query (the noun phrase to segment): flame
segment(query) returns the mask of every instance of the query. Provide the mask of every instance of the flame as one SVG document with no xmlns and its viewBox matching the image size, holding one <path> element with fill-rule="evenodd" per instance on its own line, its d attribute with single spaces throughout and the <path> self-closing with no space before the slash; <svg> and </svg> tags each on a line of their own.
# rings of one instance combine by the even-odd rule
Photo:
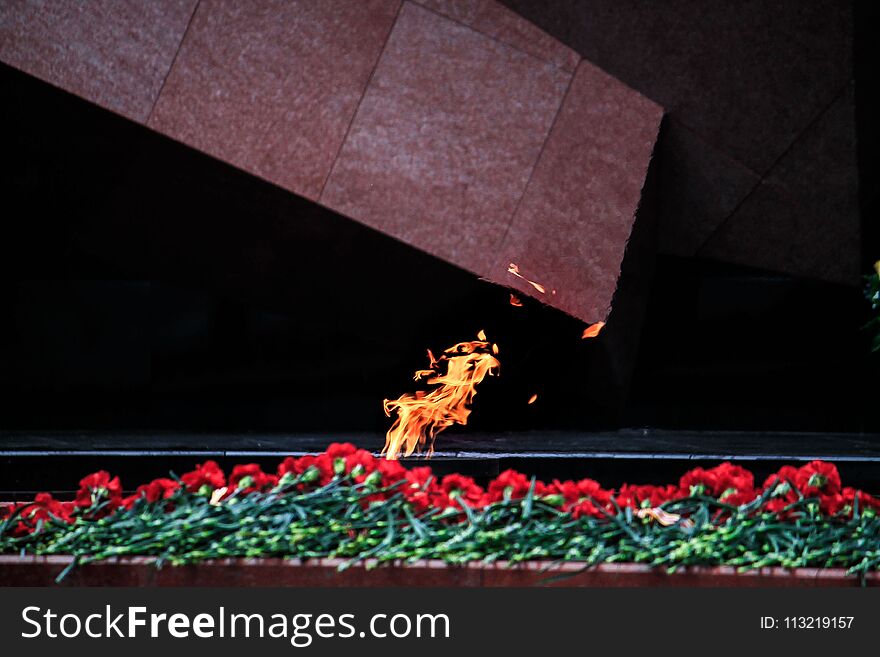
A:
<svg viewBox="0 0 880 657">
<path fill-rule="evenodd" d="M 509 263 L 508 272 L 524 281 L 530 285 L 539 292 L 543 294 L 546 293 L 544 286 L 536 282 L 530 280 L 521 275 L 518 266 L 514 263 Z"/>
<path fill-rule="evenodd" d="M 428 392 L 422 391 L 404 394 L 396 400 L 384 400 L 384 409 L 387 416 L 391 416 L 392 410 L 398 414 L 388 432 L 382 453 L 389 460 L 397 459 L 401 453 L 406 457 L 427 445 L 427 457 L 433 453 L 433 443 L 437 434 L 454 424 L 466 425 L 471 411 L 470 406 L 476 393 L 476 386 L 487 376 L 496 375 L 501 365 L 495 356 L 498 352 L 497 345 L 488 343 L 485 332 L 480 330 L 477 341 L 463 342 L 446 349 L 438 359 L 428 350 L 430 369 L 418 370 L 413 378 L 418 381 L 425 379 L 427 384 L 439 386 Z M 446 366 L 445 374 L 441 368 L 445 362 Z"/>
<path fill-rule="evenodd" d="M 537 394 L 533 394 L 529 399 L 527 403 L 527 404 L 531 405 L 532 404 L 537 400 L 538 396 Z"/>
<path fill-rule="evenodd" d="M 583 332 L 582 339 L 594 338 L 598 336 L 600 332 L 605 325 L 605 322 L 601 321 L 587 327 Z"/>
<path fill-rule="evenodd" d="M 510 305 L 517 307 L 522 307 L 523 305 L 522 301 L 517 297 L 513 294 L 511 294 L 510 297 Z"/>
</svg>

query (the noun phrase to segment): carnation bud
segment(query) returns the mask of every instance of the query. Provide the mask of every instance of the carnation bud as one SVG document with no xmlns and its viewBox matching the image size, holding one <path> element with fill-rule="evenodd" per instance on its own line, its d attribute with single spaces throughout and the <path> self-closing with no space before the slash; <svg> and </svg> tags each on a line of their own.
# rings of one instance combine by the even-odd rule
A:
<svg viewBox="0 0 880 657">
<path fill-rule="evenodd" d="M 346 469 L 346 461 L 344 457 L 339 457 L 334 460 L 333 465 L 334 474 L 339 475 L 344 474 Z"/>
<path fill-rule="evenodd" d="M 319 479 L 320 475 L 320 471 L 317 467 L 312 465 L 307 468 L 303 473 L 300 480 L 304 483 L 310 483 L 315 481 Z"/>
<path fill-rule="evenodd" d="M 215 490 L 208 484 L 204 484 L 198 489 L 197 493 L 198 495 L 207 496 L 211 496 Z"/>
<path fill-rule="evenodd" d="M 695 485 L 691 485 L 689 492 L 690 496 L 695 496 L 704 494 L 706 490 L 705 486 L 702 484 L 697 484 Z"/>
<path fill-rule="evenodd" d="M 240 489 L 246 489 L 252 486 L 254 482 L 253 476 L 247 475 L 238 481 L 237 488 Z"/>
<path fill-rule="evenodd" d="M 772 492 L 772 497 L 777 497 L 787 495 L 791 490 L 791 485 L 787 482 L 782 482 L 775 487 Z"/>
<path fill-rule="evenodd" d="M 365 480 L 365 483 L 369 486 L 373 487 L 381 485 L 382 480 L 382 473 L 377 470 L 369 474 Z"/>
<path fill-rule="evenodd" d="M 553 494 L 544 496 L 541 500 L 545 503 L 552 506 L 562 506 L 564 502 L 564 496 L 560 494 Z"/>
<path fill-rule="evenodd" d="M 827 479 L 824 475 L 817 473 L 813 473 L 808 481 L 808 486 L 815 487 L 821 489 L 826 485 Z"/>
<path fill-rule="evenodd" d="M 290 472 L 285 472 L 278 482 L 277 487 L 285 487 L 291 485 L 296 479 L 294 475 Z"/>
<path fill-rule="evenodd" d="M 352 477 L 356 477 L 362 475 L 365 471 L 365 469 L 363 465 L 359 464 L 357 464 L 351 471 L 350 473 Z"/>
</svg>

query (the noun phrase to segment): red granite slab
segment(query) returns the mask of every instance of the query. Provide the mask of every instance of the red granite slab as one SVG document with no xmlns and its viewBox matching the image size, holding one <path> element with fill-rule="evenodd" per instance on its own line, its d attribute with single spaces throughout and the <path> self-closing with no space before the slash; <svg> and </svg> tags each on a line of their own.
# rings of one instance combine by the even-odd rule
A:
<svg viewBox="0 0 880 657">
<path fill-rule="evenodd" d="M 584 58 L 666 107 L 672 127 L 683 126 L 689 133 L 671 129 L 663 135 L 675 139 L 668 147 L 675 160 L 664 157 L 659 206 L 662 217 L 661 250 L 680 255 L 694 256 L 709 235 L 725 221 L 756 185 L 748 182 L 766 175 L 830 104 L 853 76 L 854 21 L 858 21 L 857 3 L 832 0 L 805 2 L 773 2 L 750 0 L 734 3 L 708 3 L 704 1 L 646 2 L 635 0 L 556 0 L 547 3 L 530 0 L 502 0 L 504 4 L 578 51 Z M 755 202 L 743 227 L 715 242 L 710 249 L 712 258 L 776 271 L 840 281 L 840 256 L 850 272 L 859 249 L 844 251 L 827 236 L 832 215 L 805 221 L 802 204 L 766 186 L 757 192 Z M 837 182 L 825 176 L 821 165 L 802 171 L 812 177 L 802 182 L 818 197 L 841 198 Z M 851 215 L 845 216 L 845 238 L 851 248 Z M 831 145 L 815 162 L 835 156 Z M 750 243 L 749 233 L 768 239 Z M 790 236 L 800 243 L 794 249 L 786 241 Z M 842 120 L 852 129 L 852 115 Z"/>
<path fill-rule="evenodd" d="M 577 81 L 563 107 L 577 56 L 492 0 L 424 0 L 431 8 L 398 0 L 261 1 L 246 3 L 224 0 L 200 4 L 195 11 L 181 0 L 169 0 L 146 8 L 134 3 L 110 4 L 105 16 L 94 13 L 104 4 L 4 5 L 1 25 L 11 34 L 20 23 L 46 24 L 29 32 L 62 35 L 61 25 L 86 45 L 67 52 L 74 72 L 86 72 L 97 54 L 122 52 L 119 66 L 97 70 L 94 102 L 114 108 L 116 100 L 99 95 L 137 83 L 124 64 L 141 61 L 145 48 L 139 35 L 155 36 L 156 13 L 168 21 L 179 14 L 177 34 L 187 30 L 180 46 L 168 36 L 175 64 L 155 80 L 162 90 L 148 118 L 149 127 L 497 283 L 516 284 L 506 271 L 508 261 L 520 262 L 526 274 L 555 288 L 558 296 L 542 299 L 588 322 L 604 318 L 614 289 L 661 111 L 653 104 L 588 64 L 580 64 Z M 41 62 L 40 47 L 24 41 L 19 46 Z M 144 120 L 152 96 L 145 94 L 135 115 Z M 128 23 L 138 23 L 130 42 L 118 34 Z M 54 71 L 34 73 L 51 80 Z"/>
<path fill-rule="evenodd" d="M 514 565 L 504 562 L 489 564 L 476 563 L 463 566 L 451 566 L 436 560 L 378 565 L 372 561 L 339 571 L 342 561 L 337 559 L 318 559 L 309 561 L 273 559 L 230 559 L 185 566 L 156 568 L 151 558 L 111 559 L 77 567 L 62 581 L 65 586 L 189 587 L 193 586 L 304 587 L 527 587 L 544 586 L 567 587 L 823 587 L 859 586 L 859 579 L 840 568 L 818 569 L 806 568 L 796 569 L 768 568 L 740 573 L 732 567 L 701 567 L 683 568 L 673 573 L 639 564 L 605 564 L 590 568 L 576 563 L 555 564 L 537 561 Z M 70 562 L 72 557 L 60 556 L 41 557 L 0 555 L 0 586 L 55 586 L 55 579 Z M 880 586 L 880 575 L 869 572 L 865 583 L 869 586 Z"/>
<path fill-rule="evenodd" d="M 149 123 L 150 127 L 310 199 L 317 199 L 399 9 L 399 0 L 321 0 L 264 0 L 244 3 L 233 0 L 220 0 L 200 5 Z"/>
<path fill-rule="evenodd" d="M 142 2 L 138 0 L 62 0 L 52 1 L 5 0 L 0 5 L 0 57 L 4 62 L 134 120 L 144 122 L 153 106 L 198 0 L 163 0 L 156 2 Z"/>
<path fill-rule="evenodd" d="M 415 0 L 421 5 L 468 26 L 486 35 L 497 39 L 536 57 L 556 65 L 566 71 L 574 71 L 580 59 L 577 53 L 538 28 L 532 23 L 524 19 L 495 0 Z"/>
<path fill-rule="evenodd" d="M 578 51 L 582 56 L 664 106 L 669 113 L 707 141 L 760 174 L 764 173 L 852 77 L 852 40 L 853 3 L 836 0 L 814 0 L 810 2 L 767 2 L 763 0 L 745 0 L 735 3 L 708 3 L 703 0 L 678 0 L 674 2 L 645 2 L 638 0 L 556 0 L 547 3 L 530 0 L 503 0 L 505 5 Z"/>
<path fill-rule="evenodd" d="M 485 274 L 494 258 L 492 254 L 514 211 L 554 119 L 571 76 L 560 69 L 416 5 L 405 2 L 321 198 L 323 204 L 430 253 L 477 273 Z"/>
<path fill-rule="evenodd" d="M 626 247 L 634 222 L 662 114 L 662 108 L 584 60 L 580 65 L 537 166 L 500 249 L 491 278 L 508 285 L 589 322 L 607 319 Z M 515 262 L 524 276 L 541 284 L 547 290 L 543 294 L 521 279 L 505 273 L 507 265 Z"/>
</svg>

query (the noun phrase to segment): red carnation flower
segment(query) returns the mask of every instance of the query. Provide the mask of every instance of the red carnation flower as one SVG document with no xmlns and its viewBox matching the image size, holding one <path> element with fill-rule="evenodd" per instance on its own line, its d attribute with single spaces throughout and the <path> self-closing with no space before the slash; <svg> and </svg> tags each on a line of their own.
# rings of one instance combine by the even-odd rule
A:
<svg viewBox="0 0 880 657">
<path fill-rule="evenodd" d="M 298 463 L 300 459 L 288 455 L 278 466 L 276 472 L 279 479 L 288 474 L 294 476 L 302 473 L 298 470 Z"/>
<path fill-rule="evenodd" d="M 629 507 L 633 508 L 650 507 L 657 507 L 668 501 L 676 498 L 680 496 L 679 487 L 672 485 L 663 486 L 647 485 L 636 485 L 624 484 L 621 488 L 617 497 L 617 502 L 620 507 Z"/>
<path fill-rule="evenodd" d="M 217 463 L 213 460 L 209 460 L 202 464 L 196 466 L 195 470 L 182 475 L 181 480 L 189 492 L 199 492 L 203 487 L 207 487 L 213 490 L 221 488 L 226 485 L 226 478 L 224 473 Z"/>
<path fill-rule="evenodd" d="M 790 486 L 796 480 L 798 469 L 787 465 L 780 468 L 778 472 L 767 477 L 762 487 L 765 491 L 771 487 L 775 490 L 781 486 L 784 492 L 786 486 Z"/>
<path fill-rule="evenodd" d="M 407 470 L 395 460 L 379 459 L 374 461 L 372 471 L 365 469 L 363 474 L 357 475 L 354 480 L 359 483 L 363 482 L 375 489 L 382 488 L 389 488 L 406 479 Z M 397 487 L 391 491 L 385 490 L 372 493 L 365 498 L 366 504 L 386 499 L 396 491 Z"/>
<path fill-rule="evenodd" d="M 418 513 L 426 512 L 431 506 L 431 502 L 438 490 L 438 485 L 430 467 L 416 467 L 406 472 L 405 476 L 406 482 L 403 486 L 403 492 L 406 499 Z"/>
<path fill-rule="evenodd" d="M 840 493 L 820 495 L 819 503 L 822 513 L 828 516 L 835 516 L 845 507 L 846 503 L 844 496 Z"/>
<path fill-rule="evenodd" d="M 751 489 L 749 490 L 736 491 L 721 496 L 720 501 L 726 504 L 739 507 L 753 502 L 759 495 L 755 490 Z"/>
<path fill-rule="evenodd" d="M 123 501 L 123 505 L 127 508 L 131 508 L 135 501 L 142 498 L 151 504 L 172 497 L 180 486 L 177 481 L 166 478 L 158 478 L 144 485 L 139 486 L 136 490 L 135 494 L 127 498 Z"/>
<path fill-rule="evenodd" d="M 435 506 L 442 508 L 452 507 L 461 508 L 462 504 L 466 505 L 470 508 L 475 508 L 481 505 L 484 494 L 483 490 L 472 478 L 458 474 L 449 474 L 444 477 L 440 483 L 439 490 L 432 500 Z"/>
<path fill-rule="evenodd" d="M 444 476 L 440 483 L 441 489 L 445 492 L 452 492 L 456 490 L 462 490 L 476 485 L 474 480 L 470 477 L 455 473 Z"/>
<path fill-rule="evenodd" d="M 795 483 L 805 497 L 810 497 L 820 495 L 832 495 L 841 491 L 841 481 L 837 469 L 833 464 L 817 460 L 809 463 L 798 469 L 795 478 Z"/>
<path fill-rule="evenodd" d="M 605 513 L 591 501 L 586 500 L 571 507 L 569 511 L 574 519 L 578 519 L 582 517 L 588 517 L 601 518 L 605 517 Z"/>
<path fill-rule="evenodd" d="M 334 477 L 334 471 L 333 460 L 325 453 L 316 456 L 310 455 L 306 455 L 297 459 L 289 457 L 283 461 L 278 470 L 279 477 L 289 472 L 295 475 L 304 475 L 311 467 L 318 473 L 317 478 L 317 485 L 323 486 L 329 483 Z"/>
<path fill-rule="evenodd" d="M 263 472 L 258 464 L 252 464 L 235 465 L 229 479 L 229 485 L 230 489 L 238 490 L 243 494 L 267 490 L 275 486 L 278 482 L 278 477 Z"/>
<path fill-rule="evenodd" d="M 375 469 L 382 475 L 381 487 L 389 487 L 399 481 L 406 479 L 407 470 L 396 460 L 380 459 Z"/>
<path fill-rule="evenodd" d="M 21 509 L 18 524 L 13 531 L 14 535 L 19 536 L 33 532 L 40 521 L 46 522 L 54 518 L 68 523 L 73 522 L 73 512 L 76 507 L 73 502 L 62 502 L 54 499 L 51 494 L 43 492 L 36 495 L 34 501 L 16 506 L 15 509 Z"/>
<path fill-rule="evenodd" d="M 357 449 L 352 443 L 331 443 L 325 452 L 329 458 L 333 459 L 340 458 L 344 458 L 355 453 Z"/>
<path fill-rule="evenodd" d="M 519 499 L 526 496 L 530 488 L 530 480 L 523 474 L 509 468 L 490 482 L 487 491 L 487 499 L 492 502 L 504 500 L 507 496 L 511 499 Z"/>
<path fill-rule="evenodd" d="M 730 462 L 724 462 L 710 471 L 717 477 L 716 486 L 720 495 L 728 491 L 747 493 L 754 489 L 754 477 L 751 472 L 740 466 L 731 464 Z"/>
<path fill-rule="evenodd" d="M 421 490 L 432 491 L 436 489 L 437 483 L 432 471 L 430 467 L 419 467 L 413 468 L 405 473 L 405 478 L 407 482 L 405 490 Z"/>
<path fill-rule="evenodd" d="M 550 495 L 558 494 L 562 496 L 563 500 L 562 506 L 564 510 L 570 512 L 575 519 L 584 516 L 605 517 L 603 510 L 610 511 L 613 492 L 603 489 L 599 483 L 591 479 L 583 479 L 577 482 L 555 480 L 551 486 L 546 489 Z"/>
<path fill-rule="evenodd" d="M 364 481 L 368 475 L 372 473 L 376 468 L 376 458 L 367 450 L 358 449 L 345 457 L 346 474 L 354 474 L 355 482 L 360 483 Z"/>
<path fill-rule="evenodd" d="M 851 487 L 844 487 L 840 494 L 843 504 L 843 510 L 847 516 L 852 516 L 857 502 L 860 512 L 867 510 L 875 511 L 880 510 L 880 501 L 863 491 L 858 490 Z M 823 511 L 828 507 L 830 501 L 826 501 Z"/>
<path fill-rule="evenodd" d="M 77 493 L 75 499 L 76 506 L 83 507 L 90 507 L 94 504 L 105 499 L 109 501 L 108 508 L 114 508 L 120 506 L 122 502 L 122 487 L 118 477 L 111 478 L 108 472 L 102 470 L 86 476 L 80 482 L 80 488 Z"/>
<path fill-rule="evenodd" d="M 702 494 L 705 495 L 716 496 L 722 492 L 719 488 L 719 479 L 716 472 L 698 467 L 686 473 L 680 478 L 679 485 L 680 491 L 683 496 L 696 495 Z"/>
<path fill-rule="evenodd" d="M 792 516 L 792 511 L 784 511 L 784 509 L 790 505 L 794 500 L 791 500 L 784 497 L 776 497 L 767 501 L 763 507 L 765 511 L 776 514 L 781 519 L 785 519 Z"/>
</svg>

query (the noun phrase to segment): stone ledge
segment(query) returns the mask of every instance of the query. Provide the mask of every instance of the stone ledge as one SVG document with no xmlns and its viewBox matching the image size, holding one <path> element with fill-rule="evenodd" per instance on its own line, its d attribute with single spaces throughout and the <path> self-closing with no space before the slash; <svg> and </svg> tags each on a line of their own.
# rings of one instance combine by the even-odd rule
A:
<svg viewBox="0 0 880 657">
<path fill-rule="evenodd" d="M 797 569 L 768 568 L 740 573 L 731 567 L 690 567 L 671 574 L 639 564 L 605 564 L 585 570 L 577 563 L 557 564 L 535 561 L 511 566 L 505 562 L 451 566 L 439 560 L 422 561 L 410 564 L 379 565 L 371 560 L 339 572 L 340 559 L 291 560 L 277 559 L 235 559 L 208 561 L 196 565 L 155 567 L 153 557 L 108 560 L 75 568 L 62 583 L 68 586 L 115 586 L 164 587 L 187 586 L 318 587 L 522 587 L 544 586 L 565 587 L 686 587 L 690 588 L 721 587 L 749 588 L 804 587 L 847 587 L 860 585 L 859 577 L 847 575 L 844 569 L 801 568 Z M 64 556 L 43 557 L 0 555 L 0 586 L 54 586 L 57 575 L 71 563 L 72 557 Z M 866 579 L 867 586 L 880 586 L 880 573 L 870 573 Z"/>
</svg>

